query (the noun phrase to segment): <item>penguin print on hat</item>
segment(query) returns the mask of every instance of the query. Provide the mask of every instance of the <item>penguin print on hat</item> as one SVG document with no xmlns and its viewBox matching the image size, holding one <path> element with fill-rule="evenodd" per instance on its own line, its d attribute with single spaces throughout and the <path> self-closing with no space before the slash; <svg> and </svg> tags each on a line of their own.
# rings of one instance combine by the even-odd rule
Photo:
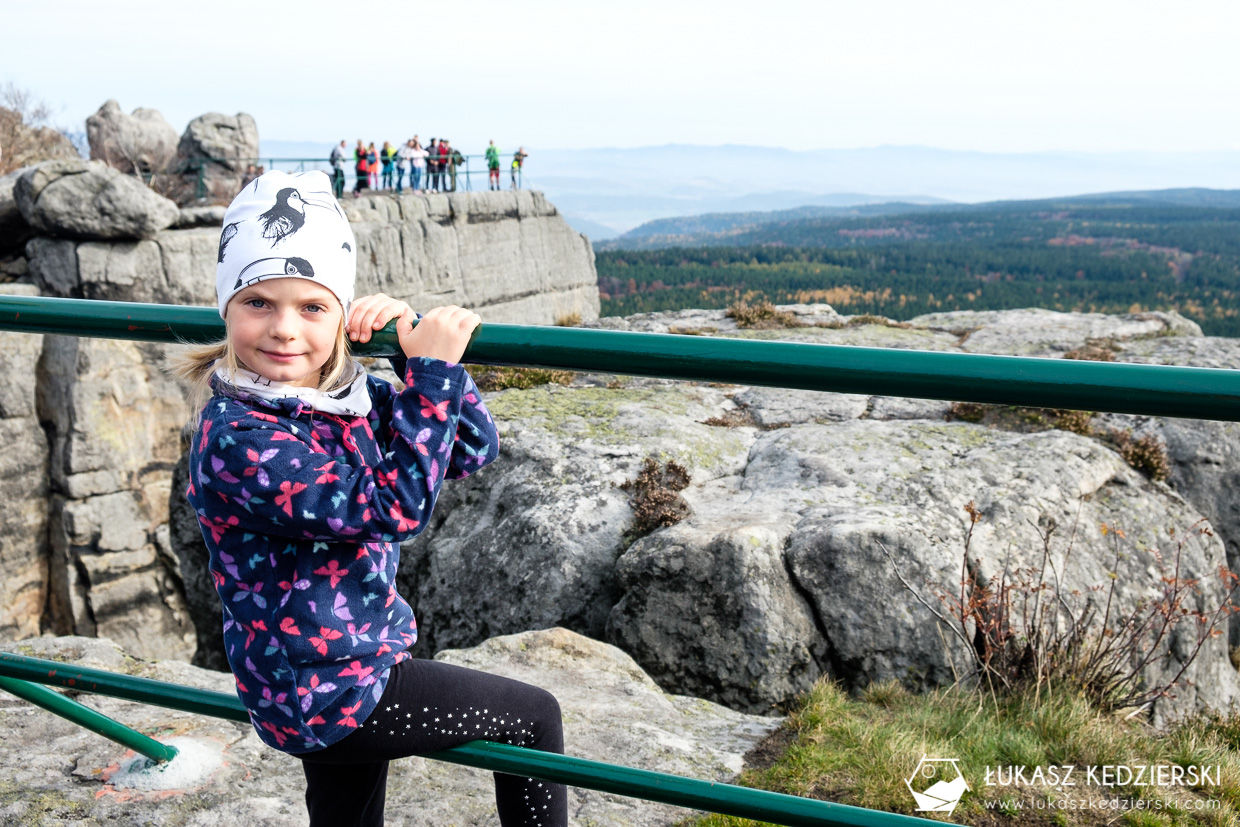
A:
<svg viewBox="0 0 1240 827">
<path fill-rule="evenodd" d="M 286 238 L 300 230 L 306 224 L 306 207 L 315 207 L 326 209 L 335 208 L 338 213 L 340 208 L 334 204 L 330 205 L 306 198 L 294 187 L 286 187 L 277 192 L 275 204 L 257 218 L 262 226 L 262 237 L 271 240 L 274 247 Z"/>
<path fill-rule="evenodd" d="M 311 279 L 332 291 L 347 314 L 353 295 L 356 270 L 356 242 L 348 220 L 330 192 L 330 182 L 323 172 L 292 173 L 270 172 L 259 177 L 234 198 L 227 211 L 219 244 L 216 278 L 217 298 L 221 317 L 225 317 L 228 302 L 237 292 L 263 280 L 288 277 Z"/>
</svg>

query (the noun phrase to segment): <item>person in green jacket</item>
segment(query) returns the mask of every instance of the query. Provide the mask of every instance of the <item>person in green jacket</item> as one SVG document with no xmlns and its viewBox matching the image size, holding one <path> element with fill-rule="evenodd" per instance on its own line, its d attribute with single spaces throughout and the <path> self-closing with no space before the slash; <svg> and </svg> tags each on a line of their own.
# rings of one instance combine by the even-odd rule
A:
<svg viewBox="0 0 1240 827">
<path fill-rule="evenodd" d="M 495 145 L 493 140 L 491 140 L 485 154 L 489 172 L 489 176 L 490 190 L 500 190 L 500 156 L 501 150 Z"/>
<path fill-rule="evenodd" d="M 465 160 L 463 155 L 455 148 L 451 146 L 450 141 L 443 139 L 440 145 L 448 148 L 447 163 L 450 182 L 448 191 L 455 192 L 457 187 L 457 175 L 458 167 L 464 164 Z"/>
<path fill-rule="evenodd" d="M 514 154 L 511 166 L 511 188 L 515 190 L 519 188 L 519 178 L 524 160 L 528 156 L 523 147 L 519 147 L 518 151 Z"/>
<path fill-rule="evenodd" d="M 396 150 L 389 141 L 385 141 L 382 149 L 380 153 L 380 159 L 382 167 L 382 189 L 386 190 L 393 188 L 394 168 L 396 157 Z"/>
</svg>

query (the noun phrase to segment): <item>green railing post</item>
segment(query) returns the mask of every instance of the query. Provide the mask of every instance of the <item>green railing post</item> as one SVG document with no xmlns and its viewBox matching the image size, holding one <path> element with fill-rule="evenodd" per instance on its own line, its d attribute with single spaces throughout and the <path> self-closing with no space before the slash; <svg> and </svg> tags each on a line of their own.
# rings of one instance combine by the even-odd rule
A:
<svg viewBox="0 0 1240 827">
<path fill-rule="evenodd" d="M 0 689 L 30 702 L 102 736 L 119 743 L 158 762 L 170 761 L 178 754 L 175 748 L 161 743 L 94 710 L 43 686 L 9 677 L 0 677 Z"/>
</svg>

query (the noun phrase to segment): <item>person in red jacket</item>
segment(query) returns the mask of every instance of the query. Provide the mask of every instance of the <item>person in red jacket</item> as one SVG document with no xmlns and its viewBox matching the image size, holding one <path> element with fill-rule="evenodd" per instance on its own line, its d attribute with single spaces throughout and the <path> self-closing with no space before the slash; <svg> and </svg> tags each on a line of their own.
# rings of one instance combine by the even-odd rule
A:
<svg viewBox="0 0 1240 827">
<path fill-rule="evenodd" d="M 447 180 L 445 175 L 448 169 L 450 153 L 449 142 L 445 139 L 441 139 L 439 145 L 438 149 L 440 189 L 446 191 L 447 189 Z"/>
</svg>

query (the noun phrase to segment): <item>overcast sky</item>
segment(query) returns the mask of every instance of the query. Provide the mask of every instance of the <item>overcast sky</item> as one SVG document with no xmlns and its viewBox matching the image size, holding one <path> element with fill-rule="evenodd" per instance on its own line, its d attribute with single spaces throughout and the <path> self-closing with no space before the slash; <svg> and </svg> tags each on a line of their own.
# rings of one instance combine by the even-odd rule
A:
<svg viewBox="0 0 1240 827">
<path fill-rule="evenodd" d="M 416 3 L 60 2 L 4 3 L 0 79 L 35 93 L 54 108 L 59 125 L 81 129 L 85 118 L 111 96 L 125 109 L 157 108 L 177 130 L 204 111 L 250 112 L 264 139 L 332 141 L 450 135 L 455 144 L 476 152 L 491 137 L 502 147 L 579 148 L 690 144 L 743 144 L 808 149 L 909 145 L 996 151 L 1239 150 L 1240 4 L 1234 0 L 1041 0 L 1037 3 L 921 0 L 701 2 L 693 0 L 602 2 L 527 0 Z"/>
</svg>

